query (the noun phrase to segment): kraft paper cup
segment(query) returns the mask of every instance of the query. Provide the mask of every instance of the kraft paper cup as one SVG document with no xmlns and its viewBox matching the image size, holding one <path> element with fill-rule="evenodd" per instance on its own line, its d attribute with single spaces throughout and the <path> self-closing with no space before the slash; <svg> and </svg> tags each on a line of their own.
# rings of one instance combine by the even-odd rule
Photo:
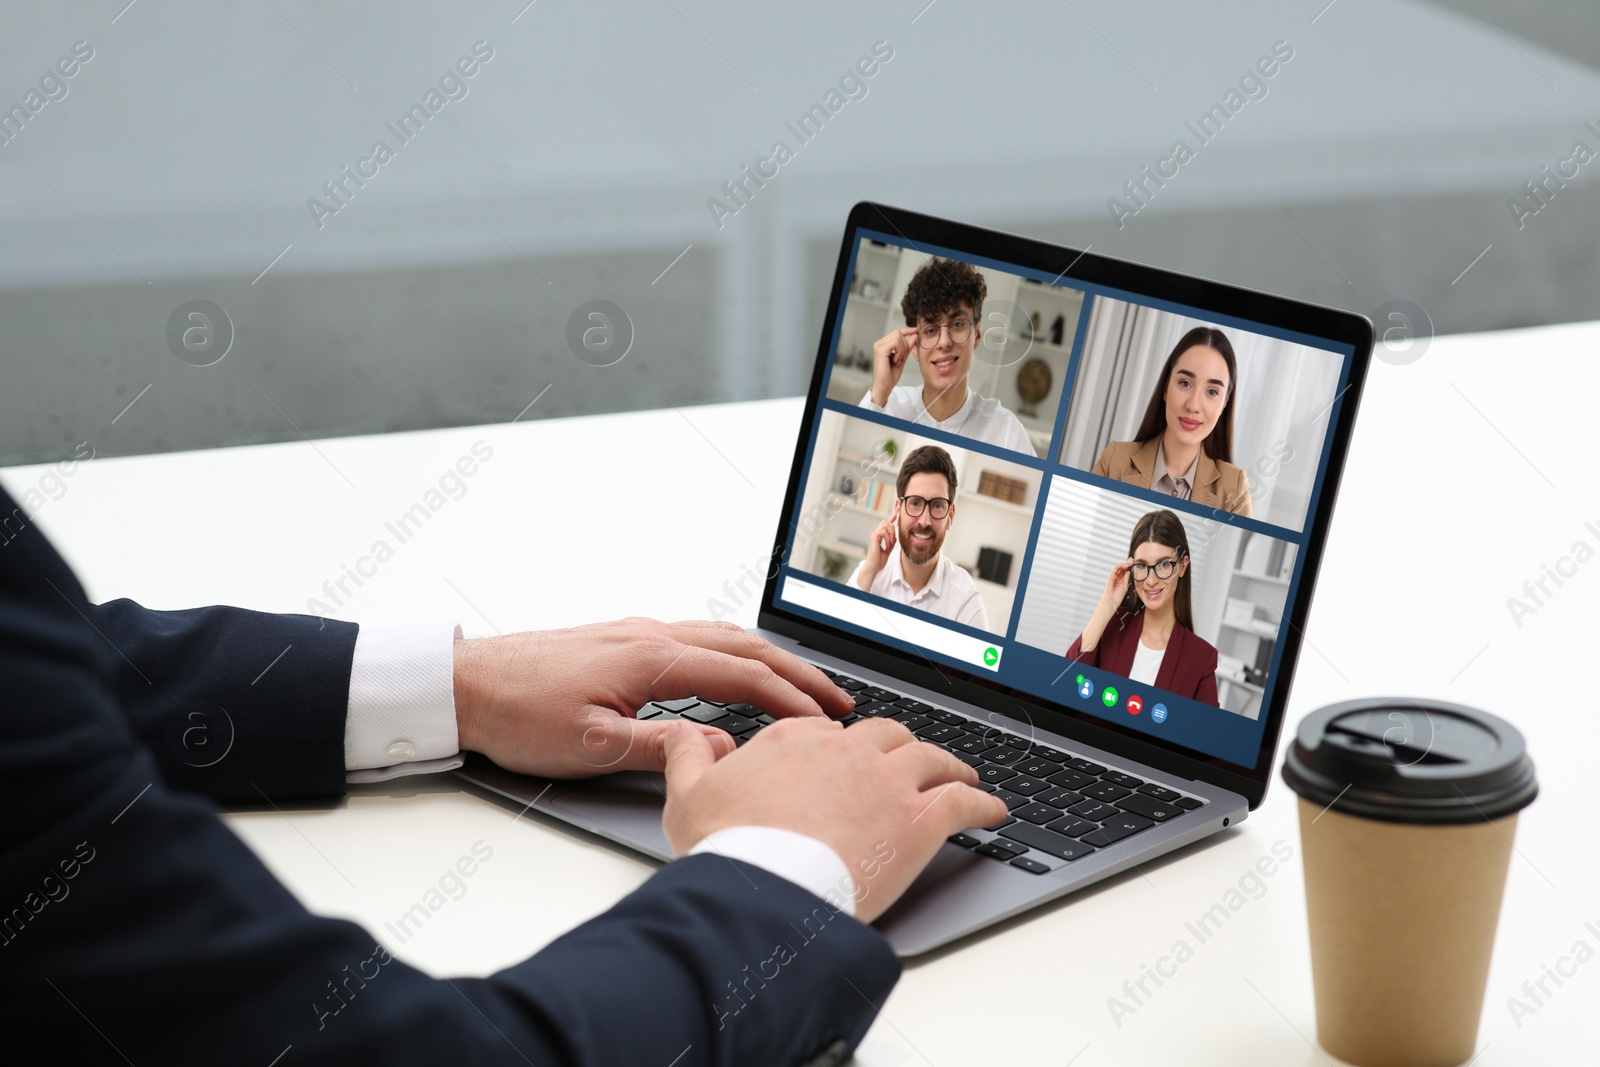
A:
<svg viewBox="0 0 1600 1067">
<path fill-rule="evenodd" d="M 1283 778 L 1298 795 L 1318 1038 L 1328 1052 L 1360 1067 L 1457 1067 L 1473 1056 L 1494 937 L 1519 813 L 1538 793 L 1522 737 L 1508 722 L 1476 709 L 1430 701 L 1383 699 L 1348 702 L 1316 711 L 1302 721 L 1284 764 Z"/>
</svg>

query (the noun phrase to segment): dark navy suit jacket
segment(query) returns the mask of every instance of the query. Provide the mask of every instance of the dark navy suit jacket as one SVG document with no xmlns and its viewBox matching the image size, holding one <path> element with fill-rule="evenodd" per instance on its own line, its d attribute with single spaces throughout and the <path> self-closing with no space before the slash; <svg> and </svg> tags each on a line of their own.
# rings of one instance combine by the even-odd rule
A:
<svg viewBox="0 0 1600 1067">
<path fill-rule="evenodd" d="M 357 924 L 310 915 L 216 816 L 217 800 L 275 804 L 344 793 L 343 732 L 356 628 L 353 624 L 216 607 L 174 612 L 148 610 L 125 600 L 93 606 L 64 562 L 9 496 L 0 489 L 0 989 L 6 1062 L 305 1065 L 309 1064 L 759 1065 L 839 1062 L 855 1048 L 898 977 L 900 964 L 881 936 L 798 886 L 751 865 L 705 854 L 673 862 L 603 915 L 573 930 L 530 959 L 485 979 L 435 980 L 393 958 Z"/>
</svg>

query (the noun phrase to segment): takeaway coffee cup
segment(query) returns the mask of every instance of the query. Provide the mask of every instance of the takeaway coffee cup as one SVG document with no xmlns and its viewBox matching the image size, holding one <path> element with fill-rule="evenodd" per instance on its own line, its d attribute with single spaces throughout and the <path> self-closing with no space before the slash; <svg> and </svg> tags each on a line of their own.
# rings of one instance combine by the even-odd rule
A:
<svg viewBox="0 0 1600 1067">
<path fill-rule="evenodd" d="M 1349 701 L 1320 709 L 1301 721 L 1281 773 L 1298 796 L 1318 1034 L 1325 1050 L 1360 1067 L 1456 1067 L 1472 1057 L 1518 812 L 1538 794 L 1534 769 L 1519 731 L 1495 715 L 1460 705 L 1402 698 Z"/>
</svg>

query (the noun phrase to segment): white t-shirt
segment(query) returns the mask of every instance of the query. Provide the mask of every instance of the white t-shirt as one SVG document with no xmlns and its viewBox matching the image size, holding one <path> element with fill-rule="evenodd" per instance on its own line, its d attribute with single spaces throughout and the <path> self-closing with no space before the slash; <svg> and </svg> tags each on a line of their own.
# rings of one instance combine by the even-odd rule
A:
<svg viewBox="0 0 1600 1067">
<path fill-rule="evenodd" d="M 996 399 L 982 397 L 969 387 L 964 404 L 946 420 L 934 420 L 922 401 L 922 386 L 895 386 L 890 392 L 887 405 L 880 407 L 873 403 L 870 388 L 859 405 L 893 417 L 1035 456 L 1033 444 L 1020 420 Z"/>
<path fill-rule="evenodd" d="M 1128 675 L 1131 680 L 1150 685 L 1154 685 L 1165 654 L 1165 649 L 1157 650 L 1146 647 L 1141 638 L 1137 646 L 1134 658 Z"/>
<path fill-rule="evenodd" d="M 971 575 L 941 553 L 933 574 L 921 590 L 914 591 L 905 578 L 902 566 L 903 551 L 897 543 L 882 569 L 872 583 L 869 592 L 979 629 L 989 630 L 986 607 Z M 865 566 L 864 560 L 849 577 L 849 585 L 860 590 L 859 578 Z"/>
</svg>

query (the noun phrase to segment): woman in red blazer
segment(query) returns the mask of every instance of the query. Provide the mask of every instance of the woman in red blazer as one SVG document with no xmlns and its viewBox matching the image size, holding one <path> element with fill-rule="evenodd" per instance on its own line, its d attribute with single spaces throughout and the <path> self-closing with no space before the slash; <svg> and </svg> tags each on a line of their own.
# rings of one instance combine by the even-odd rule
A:
<svg viewBox="0 0 1600 1067">
<path fill-rule="evenodd" d="M 1190 553 L 1186 534 L 1178 515 L 1164 508 L 1142 516 L 1133 529 L 1127 559 L 1114 566 L 1093 615 L 1066 654 L 1069 659 L 1214 706 L 1218 705 L 1215 675 L 1218 659 L 1216 648 L 1194 634 L 1190 598 Z"/>
</svg>

